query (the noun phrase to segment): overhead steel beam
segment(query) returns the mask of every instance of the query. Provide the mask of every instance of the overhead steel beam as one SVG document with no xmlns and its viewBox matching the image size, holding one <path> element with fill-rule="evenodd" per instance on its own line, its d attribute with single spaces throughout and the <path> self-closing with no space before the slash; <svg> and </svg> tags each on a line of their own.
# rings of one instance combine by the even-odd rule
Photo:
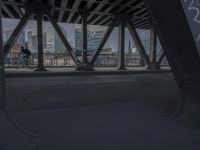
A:
<svg viewBox="0 0 200 150">
<path fill-rule="evenodd" d="M 74 50 L 73 50 L 65 36 L 59 27 L 59 26 L 55 20 L 54 21 L 53 17 L 47 14 L 47 16 L 49 19 L 49 20 L 52 24 L 55 30 L 59 36 L 66 48 L 69 53 L 70 56 L 76 65 L 78 64 L 76 63 L 79 63 L 78 59 L 76 57 Z"/>
<path fill-rule="evenodd" d="M 93 65 L 99 55 L 103 48 L 105 44 L 112 32 L 115 26 L 117 21 L 115 20 L 113 20 L 112 24 L 110 26 L 107 30 L 103 38 L 102 39 L 102 40 L 99 44 L 95 52 L 91 58 L 90 60 L 90 64 L 92 64 Z"/>
<path fill-rule="evenodd" d="M 109 0 L 105 0 L 100 3 L 99 4 L 94 11 L 98 12 L 103 8 L 105 4 L 109 2 Z M 95 15 L 93 14 L 92 14 L 88 17 L 88 21 Z"/>
<path fill-rule="evenodd" d="M 24 14 L 22 18 L 15 29 L 6 43 L 4 47 L 4 56 L 6 59 L 6 57 L 14 44 L 22 32 L 28 21 L 32 13 L 31 12 L 27 10 L 25 14 Z"/>
<path fill-rule="evenodd" d="M 143 2 L 140 3 L 134 6 L 130 9 L 124 12 L 124 13 L 128 14 L 134 11 L 139 8 L 139 9 L 143 9 L 144 8 L 140 6 L 144 5 Z M 123 5 L 127 7 L 123 7 L 123 10 L 121 7 L 120 10 L 117 10 L 118 12 L 119 13 L 125 10 L 127 10 L 125 9 L 131 5 L 132 4 L 127 4 L 129 5 Z M 134 12 L 133 15 L 137 16 Z"/>
<path fill-rule="evenodd" d="M 79 6 L 82 1 L 83 0 L 77 0 L 79 1 L 75 1 L 73 7 L 71 8 L 77 10 Z M 75 13 L 76 12 L 70 12 L 70 13 L 67 20 L 68 24 L 70 22 Z"/>
<path fill-rule="evenodd" d="M 82 9 L 89 10 L 89 12 L 92 5 L 93 5 L 96 0 L 92 1 L 94 0 L 89 0 L 86 5 L 85 8 Z M 78 16 L 78 17 L 75 22 L 75 24 L 79 23 L 81 20 L 81 16 Z"/>
<path fill-rule="evenodd" d="M 134 41 L 138 50 L 139 50 L 139 52 L 145 63 L 148 64 L 149 62 L 149 60 L 144 47 L 142 43 L 136 30 L 132 24 L 131 26 L 131 22 L 127 22 L 129 23 L 126 23 L 126 25 L 130 33 L 130 34 Z"/>
<path fill-rule="evenodd" d="M 18 6 L 14 5 L 13 6 L 14 10 L 16 11 L 20 18 L 22 18 L 23 14 L 20 10 Z M 15 2 L 15 0 L 8 0 L 11 2 Z"/>
<path fill-rule="evenodd" d="M 109 13 L 112 9 L 118 5 L 120 5 L 118 4 L 124 0 L 118 0 L 118 1 L 114 3 L 103 12 Z M 89 24 L 93 24 L 99 20 L 102 16 L 101 15 L 97 17 Z"/>
<path fill-rule="evenodd" d="M 65 11 L 64 10 L 60 10 L 58 20 L 58 22 L 61 22 L 63 18 Z M 68 1 L 69 0 L 62 0 L 61 5 L 63 8 L 67 7 Z"/>
<path fill-rule="evenodd" d="M 10 18 L 15 18 L 15 17 L 5 5 L 2 5 L 2 8 L 7 14 Z"/>
<path fill-rule="evenodd" d="M 119 31 L 118 35 L 119 33 L 118 38 L 119 36 L 118 40 L 120 41 L 118 41 L 119 47 L 118 45 L 119 51 L 119 63 L 118 70 L 126 70 L 125 65 L 124 58 L 125 60 L 125 23 L 121 23 L 119 26 Z"/>
<path fill-rule="evenodd" d="M 128 2 L 115 11 L 115 13 L 121 13 L 119 12 L 130 6 L 132 6 L 130 5 L 137 1 L 138 0 L 129 0 Z M 139 5 L 133 6 L 133 10 L 134 9 L 138 7 L 140 7 L 142 2 L 138 4 Z"/>
</svg>

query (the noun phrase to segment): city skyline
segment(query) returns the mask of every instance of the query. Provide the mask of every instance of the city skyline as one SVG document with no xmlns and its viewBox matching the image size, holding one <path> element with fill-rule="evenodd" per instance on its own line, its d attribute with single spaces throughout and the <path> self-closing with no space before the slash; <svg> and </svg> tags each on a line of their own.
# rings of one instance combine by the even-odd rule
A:
<svg viewBox="0 0 200 150">
<path fill-rule="evenodd" d="M 67 33 L 67 37 L 68 41 L 70 41 L 71 46 L 75 48 L 75 29 L 77 25 L 77 24 L 62 23 L 58 23 Z M 113 52 L 119 51 L 118 50 L 118 29 L 116 26 L 113 31 L 108 40 L 108 41 Z M 148 53 L 150 45 L 150 34 L 149 30 L 137 30 L 143 44 L 147 52 Z M 3 29 L 4 33 L 6 30 L 13 30 L 16 26 L 19 21 L 20 20 L 14 19 L 5 19 L 4 17 L 3 22 Z M 131 45 L 132 45 L 134 49 L 136 47 L 132 39 L 128 30 L 126 28 L 125 32 L 126 36 L 125 37 L 125 51 L 128 52 L 129 41 L 131 41 Z M 37 28 L 37 25 L 35 21 L 30 20 L 27 24 L 24 30 L 28 30 L 32 29 Z M 50 22 L 44 21 L 43 25 L 46 26 L 44 25 L 50 24 Z M 88 25 L 88 27 L 90 26 L 92 25 Z M 105 28 L 106 30 L 106 27 Z M 5 42 L 5 39 L 4 40 Z"/>
</svg>

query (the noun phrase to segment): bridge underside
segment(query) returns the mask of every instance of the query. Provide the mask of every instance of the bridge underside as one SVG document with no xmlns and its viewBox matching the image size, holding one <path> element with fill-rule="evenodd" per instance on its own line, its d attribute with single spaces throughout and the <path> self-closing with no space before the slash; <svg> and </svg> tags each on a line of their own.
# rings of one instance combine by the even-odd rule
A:
<svg viewBox="0 0 200 150">
<path fill-rule="evenodd" d="M 189 1 L 179 0 L 168 1 L 154 0 L 96 0 L 83 0 L 85 1 L 77 0 L 65 0 L 59 1 L 55 0 L 43 1 L 42 0 L 30 1 L 22 0 L 21 2 L 5 1 L 1 1 L 2 13 L 2 17 L 21 18 L 21 20 L 14 31 L 11 37 L 3 48 L 2 37 L 2 27 L 1 30 L 1 42 L 0 46 L 1 54 L 1 77 L 1 96 L 5 98 L 5 92 L 4 63 L 4 59 L 20 34 L 29 19 L 35 19 L 37 22 L 38 32 L 38 66 L 37 70 L 44 71 L 43 60 L 42 27 L 43 18 L 50 21 L 67 49 L 69 54 L 75 63 L 78 70 L 93 70 L 94 63 L 99 55 L 102 49 L 115 26 L 119 26 L 119 46 L 120 56 L 119 69 L 124 69 L 124 33 L 125 27 L 127 27 L 136 45 L 145 64 L 150 67 L 157 66 L 165 55 L 168 60 L 180 91 L 182 98 L 176 110 L 174 111 L 173 116 L 176 117 L 191 127 L 199 127 L 200 123 L 200 68 L 200 62 L 198 50 L 199 39 L 194 38 L 193 31 L 193 27 L 187 17 L 191 10 L 191 6 L 199 11 L 199 4 L 197 3 L 198 7 L 192 6 L 196 4 Z M 63 34 L 58 25 L 57 22 L 77 23 L 81 23 L 83 31 L 82 35 L 83 39 L 82 52 L 82 61 L 78 60 L 73 49 Z M 104 37 L 98 46 L 90 60 L 87 57 L 87 26 L 88 24 L 109 26 Z M 135 28 L 151 29 L 152 42 L 150 56 L 148 56 L 137 33 Z M 155 52 L 155 36 L 158 35 L 164 51 L 159 57 L 159 59 L 156 59 Z M 194 21 L 199 25 L 198 19 L 194 10 L 190 15 L 194 17 Z M 2 107 L 4 107 L 6 102 L 2 101 Z M 184 9 L 183 5 L 188 5 Z"/>
<path fill-rule="evenodd" d="M 33 19 L 37 21 L 37 26 L 38 52 L 38 66 L 36 71 L 45 71 L 43 57 L 43 50 L 42 21 L 47 20 L 51 22 L 55 30 L 59 36 L 67 50 L 69 55 L 74 62 L 76 66 L 76 70 L 93 70 L 94 64 L 113 30 L 117 25 L 119 28 L 119 63 L 118 70 L 125 70 L 125 63 L 124 59 L 125 55 L 125 28 L 128 28 L 131 36 L 132 37 L 141 56 L 142 62 L 147 65 L 149 69 L 159 69 L 162 61 L 165 56 L 163 50 L 160 51 L 159 55 L 157 55 L 157 36 L 154 30 L 151 26 L 151 22 L 147 11 L 143 1 L 139 0 L 131 0 L 127 1 L 123 0 L 104 0 L 98 1 L 94 0 L 88 1 L 82 0 L 62 0 L 56 1 L 52 0 L 46 1 L 39 1 L 34 1 L 1 1 L 2 9 L 2 17 L 20 19 L 20 21 L 10 37 L 6 43 L 4 47 L 4 53 L 5 57 L 7 56 L 15 42 L 22 32 L 26 25 L 29 20 Z M 72 23 L 77 23 L 82 24 L 82 62 L 77 58 L 75 50 L 71 46 L 61 30 L 57 22 Z M 88 51 L 87 26 L 89 25 L 97 25 L 108 26 L 107 30 L 101 41 L 89 60 L 88 56 Z M 148 56 L 146 51 L 136 30 L 137 29 L 142 29 L 151 30 L 151 36 L 150 53 Z"/>
</svg>

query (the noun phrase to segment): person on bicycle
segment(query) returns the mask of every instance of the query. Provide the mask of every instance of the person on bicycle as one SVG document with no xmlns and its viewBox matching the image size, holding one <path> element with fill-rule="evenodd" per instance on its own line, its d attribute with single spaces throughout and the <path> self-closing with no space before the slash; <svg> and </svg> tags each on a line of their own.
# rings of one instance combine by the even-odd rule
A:
<svg viewBox="0 0 200 150">
<path fill-rule="evenodd" d="M 22 57 L 25 62 L 28 61 L 31 55 L 31 54 L 30 50 L 26 49 L 22 46 L 21 48 L 21 52 L 19 53 L 18 57 L 23 54 L 23 57 Z"/>
</svg>

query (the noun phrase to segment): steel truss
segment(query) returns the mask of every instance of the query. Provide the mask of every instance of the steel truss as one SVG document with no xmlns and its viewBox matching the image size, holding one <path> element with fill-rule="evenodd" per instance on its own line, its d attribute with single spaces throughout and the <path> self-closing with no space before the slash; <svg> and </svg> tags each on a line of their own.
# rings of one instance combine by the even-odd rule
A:
<svg viewBox="0 0 200 150">
<path fill-rule="evenodd" d="M 75 52 L 64 35 L 60 28 L 58 24 L 53 17 L 51 12 L 53 8 L 48 6 L 38 5 L 25 6 L 25 13 L 10 37 L 6 43 L 4 47 L 4 57 L 6 57 L 17 39 L 19 37 L 31 16 L 35 15 L 37 23 L 38 29 L 37 28 L 38 36 L 38 66 L 36 71 L 45 71 L 43 64 L 43 45 L 42 26 L 43 16 L 47 16 L 52 25 L 62 41 L 64 45 L 68 51 L 69 55 L 74 62 L 76 66 L 76 70 L 93 70 L 95 62 L 100 53 L 113 30 L 116 25 L 119 25 L 119 64 L 118 69 L 125 70 L 124 57 L 124 51 L 125 47 L 124 43 L 125 37 L 125 28 L 127 27 L 132 37 L 141 56 L 144 63 L 149 66 L 151 70 L 153 65 L 155 70 L 156 67 L 158 70 L 164 56 L 163 52 L 159 57 L 158 62 L 156 62 L 156 34 L 152 30 L 150 56 L 147 55 L 144 47 L 135 28 L 130 21 L 134 18 L 133 17 L 117 14 L 105 14 L 107 15 L 111 15 L 112 19 L 111 25 L 108 28 L 102 40 L 97 47 L 93 55 L 89 61 L 87 57 L 88 54 L 87 49 L 88 49 L 87 44 L 87 27 L 88 17 L 90 13 L 95 13 L 85 9 L 78 11 L 82 19 L 82 58 L 82 62 L 80 62 L 76 56 Z M 69 10 L 76 12 L 78 10 Z M 68 9 L 66 10 L 65 9 L 62 11 L 69 11 Z"/>
</svg>

